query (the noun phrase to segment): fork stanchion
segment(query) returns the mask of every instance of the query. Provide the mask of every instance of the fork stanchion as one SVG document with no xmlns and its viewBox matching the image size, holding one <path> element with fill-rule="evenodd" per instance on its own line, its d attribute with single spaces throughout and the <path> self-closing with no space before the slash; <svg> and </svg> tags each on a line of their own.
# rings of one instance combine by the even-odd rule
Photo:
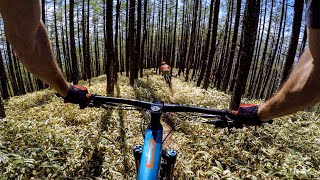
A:
<svg viewBox="0 0 320 180">
<path fill-rule="evenodd" d="M 141 145 L 137 145 L 133 148 L 133 152 L 135 161 L 136 169 L 136 174 L 138 178 L 139 167 L 140 169 L 140 163 L 142 152 L 142 147 Z"/>
<path fill-rule="evenodd" d="M 173 179 L 173 175 L 175 163 L 176 163 L 177 155 L 177 151 L 172 149 L 168 150 L 167 150 L 165 154 L 165 158 L 167 163 L 166 178 L 166 179 L 171 180 Z"/>
</svg>

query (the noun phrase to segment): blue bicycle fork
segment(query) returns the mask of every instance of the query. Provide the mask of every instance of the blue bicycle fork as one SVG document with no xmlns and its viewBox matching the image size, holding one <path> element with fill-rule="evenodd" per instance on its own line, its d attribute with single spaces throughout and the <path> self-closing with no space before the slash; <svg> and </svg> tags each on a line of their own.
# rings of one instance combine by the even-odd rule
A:
<svg viewBox="0 0 320 180">
<path fill-rule="evenodd" d="M 133 150 L 134 152 L 135 164 L 136 162 L 137 178 L 139 180 L 152 180 L 158 179 L 160 165 L 162 156 L 166 160 L 166 164 L 162 166 L 162 170 L 166 172 L 160 174 L 160 175 L 168 178 L 165 179 L 169 179 L 168 177 L 172 177 L 173 172 L 174 164 L 176 160 L 176 151 L 174 150 L 162 151 L 162 142 L 163 128 L 160 122 L 160 118 L 162 113 L 163 104 L 159 103 L 154 103 L 151 107 L 151 122 L 148 127 L 146 131 L 143 147 L 139 145 L 135 146 Z"/>
</svg>

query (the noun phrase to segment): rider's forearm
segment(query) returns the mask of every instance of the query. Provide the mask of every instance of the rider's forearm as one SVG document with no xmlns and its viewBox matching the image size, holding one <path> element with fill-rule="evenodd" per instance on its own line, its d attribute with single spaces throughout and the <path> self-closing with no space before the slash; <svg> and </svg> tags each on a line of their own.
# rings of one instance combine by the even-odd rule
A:
<svg viewBox="0 0 320 180">
<path fill-rule="evenodd" d="M 69 87 L 68 83 L 65 80 L 54 59 L 52 54 L 51 49 L 48 38 L 47 33 L 42 23 L 40 23 L 34 39 L 34 47 L 32 52 L 28 53 L 24 53 L 24 49 L 14 48 L 21 62 L 23 63 L 30 73 L 37 77 L 56 90 L 60 95 L 65 96 L 67 94 Z"/>
<path fill-rule="evenodd" d="M 320 100 L 320 95 L 319 91 L 320 87 L 320 64 L 319 53 L 320 45 L 316 43 L 320 41 L 320 30 L 312 30 L 308 32 L 309 36 L 309 42 L 310 50 L 309 48 L 305 50 L 298 63 L 293 70 L 289 77 L 287 81 L 276 95 L 259 107 L 258 114 L 262 121 L 266 121 L 276 117 L 278 117 L 296 112 L 314 104 Z"/>
<path fill-rule="evenodd" d="M 4 21 L 6 37 L 12 46 L 19 59 L 31 73 L 56 90 L 61 95 L 65 97 L 69 89 L 69 86 L 58 67 L 53 57 L 46 29 L 40 21 L 40 7 L 39 0 L 22 1 L 16 0 L 0 0 L 0 11 Z"/>
</svg>

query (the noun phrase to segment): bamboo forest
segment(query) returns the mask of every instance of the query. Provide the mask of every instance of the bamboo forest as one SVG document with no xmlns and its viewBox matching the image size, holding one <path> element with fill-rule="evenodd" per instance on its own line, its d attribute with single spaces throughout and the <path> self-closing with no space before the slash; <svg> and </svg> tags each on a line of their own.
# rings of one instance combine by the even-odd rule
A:
<svg viewBox="0 0 320 180">
<path fill-rule="evenodd" d="M 304 91 L 315 77 L 304 62 L 308 56 L 317 58 L 313 51 L 315 45 L 309 38 L 314 36 L 307 23 L 308 19 L 306 3 L 311 0 L 121 0 L 32 0 L 32 11 L 12 0 L 3 0 L 0 5 L 0 179 L 320 179 L 320 134 L 319 107 L 316 103 L 320 98 L 315 92 L 319 85 L 315 85 Z M 63 97 L 50 78 L 58 77 L 60 72 L 70 87 L 86 87 L 88 91 L 85 106 L 80 103 L 69 103 L 68 96 Z M 38 13 L 36 21 L 44 26 L 43 37 L 48 37 L 48 48 L 44 51 L 47 41 L 40 38 L 41 32 L 35 31 L 35 41 L 22 40 L 32 23 L 29 19 L 34 11 Z M 20 16 L 19 27 L 9 23 L 11 14 L 16 14 L 15 18 Z M 58 74 L 49 66 L 44 69 L 42 64 L 51 58 Z M 34 48 L 47 54 L 37 57 L 27 50 Z M 155 124 L 160 118 L 161 137 L 156 137 Z M 251 113 L 247 119 L 242 119 L 241 108 L 250 111 L 242 114 Z M 267 114 L 269 109 L 271 122 L 265 123 L 263 113 Z M 19 49 L 19 38 L 26 44 L 29 48 Z M 173 165 L 168 153 L 176 152 Z M 160 117 L 156 113 L 155 106 L 161 109 Z M 257 107 L 254 111 L 241 104 Z M 21 37 L 12 35 L 23 31 Z M 259 124 L 254 124 L 252 118 L 256 118 Z M 23 14 L 24 8 L 31 15 Z M 146 166 L 143 159 L 147 158 Z M 294 86 L 296 81 L 300 86 Z"/>
</svg>

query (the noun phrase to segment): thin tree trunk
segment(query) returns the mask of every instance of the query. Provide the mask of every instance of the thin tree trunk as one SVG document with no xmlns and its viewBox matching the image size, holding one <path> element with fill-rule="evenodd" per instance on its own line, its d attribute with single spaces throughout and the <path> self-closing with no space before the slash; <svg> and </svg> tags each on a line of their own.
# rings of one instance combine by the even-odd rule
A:
<svg viewBox="0 0 320 180">
<path fill-rule="evenodd" d="M 130 59 L 130 85 L 132 86 L 134 85 L 135 69 L 135 64 L 137 59 L 136 58 L 136 53 L 134 52 L 135 48 L 134 39 L 135 28 L 134 30 L 135 16 L 135 0 L 130 0 L 129 20 L 129 29 L 128 40 L 130 47 L 129 57 Z"/>
<path fill-rule="evenodd" d="M 87 80 L 88 79 L 87 72 L 88 57 L 87 52 L 88 54 L 87 48 L 86 33 L 85 10 L 85 0 L 82 0 L 82 7 L 83 5 L 82 10 L 82 40 L 83 62 L 83 75 L 82 75 L 84 80 Z"/>
<path fill-rule="evenodd" d="M 129 27 L 128 29 L 129 25 L 129 15 L 130 17 L 129 12 L 129 0 L 126 0 L 126 27 L 125 25 L 126 29 L 126 49 L 125 47 L 126 53 L 126 59 L 125 63 L 126 67 L 126 76 L 129 77 L 130 60 L 130 49 L 131 44 L 128 42 L 130 42 L 129 37 Z"/>
<path fill-rule="evenodd" d="M 119 50 L 118 46 L 118 42 L 119 26 L 120 10 L 121 3 L 120 0 L 117 0 L 116 9 L 116 14 L 115 29 L 116 33 L 115 31 L 115 61 L 114 76 L 115 84 L 118 80 L 119 65 L 118 48 Z"/>
<path fill-rule="evenodd" d="M 266 40 L 262 56 L 261 61 L 262 59 L 258 73 L 258 77 L 256 82 L 255 85 L 254 91 L 255 97 L 258 97 L 260 92 L 261 86 L 262 88 L 261 81 L 262 79 L 265 66 L 267 59 L 266 61 L 266 56 L 269 44 L 271 26 L 272 24 L 272 20 L 273 10 L 274 0 L 271 0 L 271 10 L 269 18 L 269 25 L 268 27 Z"/>
<path fill-rule="evenodd" d="M 86 56 L 87 54 L 86 68 L 87 72 L 86 72 L 88 80 L 89 78 L 90 80 L 92 76 L 91 73 L 91 64 L 90 47 L 90 40 L 89 42 L 90 36 L 89 37 L 90 31 L 90 24 L 89 20 L 90 14 L 90 0 L 88 0 L 87 7 L 87 22 L 86 26 L 87 24 L 86 39 L 86 52 L 87 50 Z"/>
<path fill-rule="evenodd" d="M 18 60 L 13 51 L 12 52 L 14 63 L 14 67 L 16 71 L 15 70 L 16 74 L 17 80 L 19 88 L 19 93 L 21 94 L 25 94 L 26 92 L 24 85 L 24 83 L 22 77 L 21 68 Z"/>
<path fill-rule="evenodd" d="M 237 41 L 238 37 L 238 33 L 240 21 L 241 2 L 243 0 L 237 0 L 237 5 L 235 21 L 234 29 L 233 33 L 232 42 L 231 48 L 230 55 L 228 62 L 226 66 L 226 71 L 225 73 L 223 82 L 221 90 L 225 92 L 226 92 L 230 79 L 231 76 L 232 64 L 234 60 L 234 57 L 236 49 Z"/>
<path fill-rule="evenodd" d="M 182 23 L 181 27 L 182 27 L 181 31 L 180 46 L 179 50 L 180 52 L 180 56 L 178 64 L 179 68 L 178 72 L 179 78 L 182 71 L 183 71 L 183 67 L 182 63 L 184 62 L 183 55 L 184 57 L 183 51 L 184 47 L 184 43 L 183 39 L 185 38 L 185 34 L 187 34 L 183 31 L 185 31 L 185 13 L 186 15 L 185 11 L 186 7 L 186 3 L 183 3 L 182 21 Z"/>
<path fill-rule="evenodd" d="M 213 26 L 212 31 L 212 35 L 211 48 L 209 56 L 208 64 L 206 74 L 204 81 L 203 88 L 207 90 L 209 86 L 210 80 L 209 81 L 211 74 L 213 61 L 215 56 L 216 48 L 216 40 L 217 36 L 218 22 L 220 6 L 220 0 L 216 0 L 214 6 Z"/>
<path fill-rule="evenodd" d="M 62 20 L 61 25 L 61 35 L 62 39 L 61 37 L 62 43 L 62 52 L 64 61 L 65 71 L 67 78 L 68 81 L 69 79 L 69 74 L 70 76 L 69 72 L 68 65 L 67 66 L 68 62 L 66 55 L 66 48 L 65 43 L 66 45 L 64 35 L 63 20 L 62 18 Z M 62 69 L 64 68 L 62 67 L 61 67 Z"/>
<path fill-rule="evenodd" d="M 0 92 L 0 118 L 5 118 L 6 117 L 4 105 L 2 95 Z"/>
<path fill-rule="evenodd" d="M 260 57 L 260 53 L 261 47 L 263 43 L 262 44 L 263 39 L 266 22 L 265 23 L 266 19 L 267 5 L 268 0 L 265 0 L 265 4 L 264 13 L 263 17 L 264 17 L 262 24 L 262 31 L 260 31 L 261 22 L 260 20 L 259 33 L 261 32 L 261 35 L 257 42 L 258 48 L 256 48 L 256 50 L 254 58 L 255 62 L 254 63 L 255 66 L 253 68 L 254 70 L 251 75 L 249 88 L 253 89 L 251 97 L 255 96 L 254 95 L 254 90 L 256 85 L 255 83 L 253 87 L 252 85 L 255 81 L 256 82 L 257 77 L 258 73 L 258 62 Z M 263 7 L 263 3 L 261 6 L 262 6 L 261 8 Z M 261 61 L 260 65 L 262 63 Z"/>
<path fill-rule="evenodd" d="M 188 81 L 189 79 L 189 72 L 192 64 L 193 58 L 194 60 L 195 48 L 195 40 L 196 36 L 197 20 L 198 12 L 199 0 L 194 0 L 195 5 L 194 10 L 192 26 L 191 34 L 191 38 L 189 46 L 189 52 L 187 58 L 187 64 L 186 75 L 186 79 L 184 80 Z"/>
<path fill-rule="evenodd" d="M 143 62 L 141 56 L 141 48 L 140 44 L 141 38 L 141 17 L 142 5 L 141 0 L 137 0 L 137 24 L 136 41 L 135 52 L 137 60 L 138 60 L 137 63 L 134 63 L 134 79 L 138 79 L 139 74 L 139 64 L 142 64 Z"/>
<path fill-rule="evenodd" d="M 16 76 L 15 70 L 11 53 L 11 49 L 10 45 L 8 41 L 6 41 L 7 48 L 7 52 L 9 64 L 9 75 L 10 79 L 13 92 L 13 95 L 20 95 L 20 91 L 19 90 L 17 81 Z"/>
<path fill-rule="evenodd" d="M 213 9 L 214 1 L 212 0 L 210 6 L 209 18 L 208 25 L 208 29 L 206 41 L 204 50 L 201 57 L 202 64 L 200 73 L 199 77 L 197 81 L 197 85 L 199 88 L 203 79 L 204 75 L 207 65 L 208 57 L 208 53 L 210 46 L 211 33 L 212 19 Z"/>
<path fill-rule="evenodd" d="M 163 30 L 163 18 L 164 4 L 164 0 L 161 0 L 161 10 L 159 14 L 161 16 L 158 18 L 162 19 L 160 21 L 160 36 L 159 45 L 160 43 L 159 47 L 160 45 L 159 49 L 159 53 L 158 58 L 156 62 L 156 67 L 159 67 L 161 62 L 162 61 L 164 60 L 163 55 L 163 33 L 164 35 Z M 158 71 L 158 68 L 157 69 Z"/>
<path fill-rule="evenodd" d="M 174 37 L 173 41 L 171 59 L 171 73 L 172 75 L 173 69 L 174 65 L 175 67 L 176 59 L 176 48 L 177 42 L 176 44 L 177 34 L 177 24 L 178 8 L 178 0 L 176 0 L 175 15 L 174 30 L 174 35 L 173 39 Z"/>
<path fill-rule="evenodd" d="M 114 64 L 115 58 L 114 54 L 113 37 L 113 15 L 112 17 L 113 9 L 113 0 L 107 0 L 106 17 L 106 26 L 107 40 L 107 44 L 106 48 L 107 50 L 107 68 L 106 66 L 107 72 L 107 94 L 109 95 L 113 95 L 114 93 Z"/>
<path fill-rule="evenodd" d="M 56 46 L 57 56 L 57 60 L 60 68 L 62 68 L 61 57 L 60 49 L 59 45 L 57 25 L 56 8 L 56 0 L 54 0 L 54 22 L 55 36 Z"/>
<path fill-rule="evenodd" d="M 78 84 L 79 78 L 79 73 L 77 57 L 76 52 L 75 42 L 74 27 L 74 0 L 70 0 L 70 6 L 69 10 L 70 20 L 70 41 L 71 53 L 72 71 L 72 80 L 73 84 Z M 79 48 L 80 50 L 80 45 Z"/>
<path fill-rule="evenodd" d="M 68 70 L 68 74 L 67 76 L 69 82 L 71 79 L 71 74 L 72 68 L 70 60 L 70 56 L 69 52 L 70 52 L 69 44 L 68 29 L 68 25 L 67 10 L 67 0 L 65 0 L 65 6 L 64 11 L 65 19 L 66 39 L 66 60 L 67 64 L 66 66 Z"/>
<path fill-rule="evenodd" d="M 221 52 L 219 60 L 218 67 L 214 75 L 215 76 L 215 80 L 214 84 L 217 89 L 221 89 L 220 88 L 221 81 L 223 77 L 223 66 L 225 62 L 224 63 L 224 59 L 226 48 L 227 43 L 228 45 L 227 39 L 228 35 L 230 14 L 231 4 L 233 2 L 229 1 L 228 6 L 228 11 L 226 20 L 225 24 L 226 24 L 224 33 L 223 38 L 223 44 L 221 50 Z"/>
<path fill-rule="evenodd" d="M 43 23 L 46 24 L 45 11 L 45 0 L 41 0 L 41 12 L 42 18 L 41 18 Z"/>
<path fill-rule="evenodd" d="M 143 75 L 143 68 L 145 63 L 144 60 L 146 59 L 145 56 L 145 45 L 147 38 L 148 34 L 147 27 L 147 18 L 148 8 L 147 10 L 148 4 L 148 0 L 144 0 L 144 21 L 143 19 L 144 29 L 143 38 L 141 48 L 141 59 L 142 59 L 140 63 L 140 76 L 142 79 Z"/>
<path fill-rule="evenodd" d="M 265 80 L 262 85 L 264 88 L 261 89 L 262 93 L 261 91 L 260 97 L 264 95 L 267 89 L 266 87 L 270 78 L 271 72 L 277 53 L 280 40 L 282 28 L 284 14 L 285 12 L 285 0 L 283 0 L 282 3 L 282 12 L 281 14 L 279 27 L 278 34 L 274 48 L 271 58 L 270 62 L 268 63 L 267 64 L 266 71 L 266 75 Z M 271 83 L 276 83 L 273 81 L 271 81 Z"/>
<path fill-rule="evenodd" d="M 300 48 L 299 52 L 299 56 L 300 58 L 305 48 L 307 40 L 307 27 L 305 27 L 304 32 L 303 38 Z"/>
<path fill-rule="evenodd" d="M 79 55 L 78 53 L 80 68 L 81 66 L 80 70 L 78 67 L 79 73 L 78 72 L 79 76 L 78 74 L 79 79 L 81 74 L 82 76 L 83 68 L 83 57 L 84 55 L 82 54 L 81 45 L 80 30 L 81 32 L 80 27 L 79 11 L 79 9 L 77 6 L 77 30 L 78 28 L 77 34 L 78 40 L 77 38 L 78 43 L 78 47 Z"/>
<path fill-rule="evenodd" d="M 291 40 L 290 43 L 288 51 L 286 60 L 285 61 L 284 69 L 282 75 L 281 84 L 283 84 L 287 79 L 289 75 L 293 65 L 299 39 L 300 30 L 301 26 L 303 10 L 303 6 L 304 2 L 303 0 L 296 0 L 294 6 L 294 17 L 293 21 L 292 32 L 290 40 Z"/>
<path fill-rule="evenodd" d="M 243 32 L 244 34 L 243 45 L 241 49 L 240 61 L 239 68 L 237 72 L 237 80 L 235 86 L 230 104 L 230 109 L 235 110 L 239 107 L 242 95 L 244 94 L 247 80 L 250 68 L 247 68 L 251 66 L 251 65 L 256 39 L 258 23 L 259 19 L 256 17 L 259 17 L 260 9 L 260 0 L 247 0 L 246 5 L 246 10 L 244 18 L 243 27 L 244 27 Z"/>
<path fill-rule="evenodd" d="M 0 76 L 1 88 L 1 92 L 3 99 L 7 100 L 9 97 L 8 85 L 7 82 L 8 84 L 8 79 L 6 73 L 4 64 L 2 56 L 2 52 L 0 48 Z"/>
</svg>

